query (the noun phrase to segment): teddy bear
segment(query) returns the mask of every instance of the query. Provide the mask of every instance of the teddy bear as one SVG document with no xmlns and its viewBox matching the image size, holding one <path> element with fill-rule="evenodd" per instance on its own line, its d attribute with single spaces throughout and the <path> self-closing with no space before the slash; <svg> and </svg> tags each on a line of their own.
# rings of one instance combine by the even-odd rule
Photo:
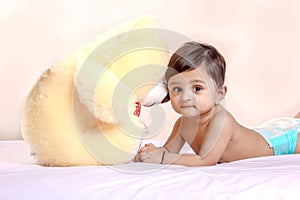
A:
<svg viewBox="0 0 300 200">
<path fill-rule="evenodd" d="M 102 34 L 86 45 L 71 52 L 68 56 L 44 71 L 28 95 L 25 104 L 22 116 L 21 127 L 23 138 L 30 146 L 39 165 L 47 166 L 72 166 L 95 165 L 113 165 L 127 163 L 133 159 L 140 145 L 142 135 L 147 133 L 147 128 L 139 118 L 141 106 L 141 100 L 147 96 L 145 104 L 150 105 L 153 98 L 148 95 L 157 79 L 164 72 L 169 53 L 158 49 L 167 48 L 162 35 L 157 31 L 154 18 L 150 16 L 146 16 L 122 24 Z"/>
</svg>

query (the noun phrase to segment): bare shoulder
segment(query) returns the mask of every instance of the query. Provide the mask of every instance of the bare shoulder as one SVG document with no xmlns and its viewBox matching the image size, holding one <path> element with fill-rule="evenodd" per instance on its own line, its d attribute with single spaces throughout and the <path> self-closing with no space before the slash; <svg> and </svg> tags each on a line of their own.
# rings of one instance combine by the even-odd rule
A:
<svg viewBox="0 0 300 200">
<path fill-rule="evenodd" d="M 199 154 L 202 158 L 208 159 L 212 159 L 214 162 L 218 162 L 221 158 L 223 155 L 225 150 L 232 139 L 235 131 L 235 128 L 236 122 L 232 115 L 223 107 L 218 105 L 212 117 L 210 125 L 206 135 L 205 140 L 201 147 L 201 150 Z"/>
<path fill-rule="evenodd" d="M 227 130 L 229 130 L 234 127 L 237 123 L 235 119 L 231 114 L 231 113 L 226 110 L 223 106 L 219 105 L 217 107 L 216 105 L 216 110 L 212 119 L 213 122 L 219 124 L 217 125 L 221 125 L 221 124 L 227 128 Z"/>
<path fill-rule="evenodd" d="M 239 126 L 239 125 L 235 119 L 230 112 L 229 112 L 222 106 L 218 105 L 216 108 L 216 113 L 215 111 L 213 118 L 212 116 L 211 131 L 220 133 L 218 137 L 224 138 L 231 140 L 235 134 L 236 131 Z"/>
</svg>

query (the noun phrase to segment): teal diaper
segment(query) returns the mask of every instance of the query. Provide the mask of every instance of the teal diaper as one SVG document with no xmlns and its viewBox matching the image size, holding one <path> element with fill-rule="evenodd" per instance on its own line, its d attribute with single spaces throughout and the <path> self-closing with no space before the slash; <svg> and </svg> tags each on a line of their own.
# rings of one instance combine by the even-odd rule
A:
<svg viewBox="0 0 300 200">
<path fill-rule="evenodd" d="M 271 120 L 254 129 L 257 132 L 262 135 L 268 143 L 270 147 L 272 147 L 275 155 L 289 154 L 293 154 L 296 148 L 297 143 L 298 139 L 298 133 L 300 130 L 300 119 L 296 118 L 277 118 L 279 119 Z"/>
</svg>

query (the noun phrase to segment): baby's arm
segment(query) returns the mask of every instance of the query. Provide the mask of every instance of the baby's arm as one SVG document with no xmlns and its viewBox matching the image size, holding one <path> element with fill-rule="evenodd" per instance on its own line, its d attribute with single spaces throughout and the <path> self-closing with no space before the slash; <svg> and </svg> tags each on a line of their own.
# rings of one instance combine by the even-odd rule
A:
<svg viewBox="0 0 300 200">
<path fill-rule="evenodd" d="M 168 164 L 172 164 L 190 166 L 200 166 L 215 165 L 221 158 L 232 137 L 233 125 L 232 120 L 234 119 L 230 115 L 226 115 L 226 111 L 222 112 L 218 112 L 213 118 L 211 125 L 206 135 L 205 141 L 202 145 L 199 155 L 188 154 L 184 154 L 180 155 L 174 153 L 166 152 L 164 156 L 163 163 Z"/>
<path fill-rule="evenodd" d="M 153 162 L 166 164 L 170 164 L 190 166 L 202 166 L 215 165 L 221 158 L 232 137 L 233 129 L 233 117 L 230 115 L 226 115 L 226 111 L 223 111 L 216 114 L 213 118 L 209 129 L 206 135 L 206 137 L 201 149 L 199 155 L 189 154 L 178 154 L 178 148 L 183 146 L 177 146 L 178 142 L 183 145 L 184 144 L 184 140 L 176 134 L 174 134 L 178 132 L 178 127 L 180 124 L 180 120 L 177 121 L 177 126 L 175 123 L 174 129 L 165 146 L 166 149 L 161 148 L 157 148 L 153 145 L 143 148 L 140 155 L 141 161 L 146 162 Z"/>
<path fill-rule="evenodd" d="M 185 143 L 185 141 L 181 134 L 180 135 L 181 118 L 179 118 L 175 123 L 172 131 L 166 142 L 163 147 L 169 152 L 172 153 L 178 153 L 181 149 Z"/>
<path fill-rule="evenodd" d="M 178 153 L 182 147 L 184 145 L 185 141 L 179 132 L 179 128 L 181 123 L 181 118 L 179 118 L 174 125 L 172 132 L 168 139 L 163 147 L 156 147 L 152 144 L 147 144 L 139 150 L 139 151 L 135 157 L 135 161 L 140 162 L 151 162 L 160 163 L 162 159 L 162 154 L 166 154 L 162 152 L 165 152 Z"/>
</svg>

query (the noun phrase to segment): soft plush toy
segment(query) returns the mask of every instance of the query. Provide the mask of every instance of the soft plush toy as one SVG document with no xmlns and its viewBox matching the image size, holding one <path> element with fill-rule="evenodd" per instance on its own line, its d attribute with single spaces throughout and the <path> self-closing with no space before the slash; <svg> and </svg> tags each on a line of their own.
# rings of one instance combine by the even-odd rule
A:
<svg viewBox="0 0 300 200">
<path fill-rule="evenodd" d="M 152 17 L 145 17 L 121 25 L 112 30 L 101 35 L 90 43 L 76 50 L 64 59 L 44 72 L 33 88 L 28 96 L 24 110 L 21 125 L 23 136 L 32 149 L 39 164 L 47 166 L 105 165 L 126 163 L 133 158 L 140 144 L 140 138 L 144 128 L 138 117 L 140 104 L 135 102 L 140 101 L 151 88 L 151 77 L 154 83 L 158 76 L 163 73 L 168 57 L 168 52 L 157 50 L 165 44 L 162 36 L 153 29 L 154 23 Z"/>
</svg>

